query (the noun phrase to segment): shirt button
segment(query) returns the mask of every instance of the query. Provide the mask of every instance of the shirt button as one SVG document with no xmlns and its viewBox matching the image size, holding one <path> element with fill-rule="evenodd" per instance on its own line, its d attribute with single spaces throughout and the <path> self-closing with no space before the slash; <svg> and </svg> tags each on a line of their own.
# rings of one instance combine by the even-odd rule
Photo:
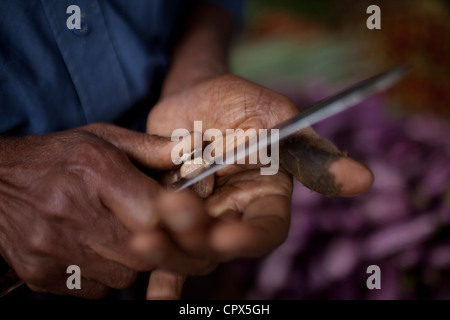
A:
<svg viewBox="0 0 450 320">
<path fill-rule="evenodd" d="M 72 29 L 73 33 L 78 36 L 84 36 L 88 34 L 89 32 L 89 26 L 87 22 L 83 19 L 81 19 L 80 24 L 80 29 L 75 29 L 77 28 Z"/>
</svg>

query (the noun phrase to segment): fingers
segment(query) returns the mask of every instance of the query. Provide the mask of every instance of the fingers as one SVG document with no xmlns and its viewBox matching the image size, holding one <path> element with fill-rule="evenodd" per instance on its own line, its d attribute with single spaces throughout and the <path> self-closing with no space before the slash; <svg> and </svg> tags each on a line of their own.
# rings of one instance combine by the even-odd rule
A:
<svg viewBox="0 0 450 320">
<path fill-rule="evenodd" d="M 94 279 L 112 288 L 119 289 L 126 288 L 133 283 L 137 275 L 136 271 L 149 271 L 155 267 L 140 257 L 133 254 L 129 249 L 130 237 L 125 238 L 118 238 L 114 241 L 103 242 L 95 238 L 93 241 L 86 241 L 87 251 L 86 257 L 82 263 L 80 263 L 80 268 L 84 270 L 83 274 L 90 279 Z M 115 232 L 113 229 L 109 231 Z"/>
<path fill-rule="evenodd" d="M 205 274 L 211 271 L 216 265 L 207 258 L 196 258 L 184 252 L 162 231 L 155 231 L 151 233 L 143 233 L 136 236 L 131 243 L 131 250 L 139 255 L 149 263 L 163 267 L 168 270 L 184 274 Z"/>
<path fill-rule="evenodd" d="M 133 131 L 113 125 L 100 123 L 102 124 L 94 124 L 86 125 L 80 129 L 90 132 L 112 144 L 127 154 L 132 159 L 142 165 L 151 168 L 160 170 L 169 169 L 174 166 L 171 156 L 171 151 L 177 142 L 173 142 L 168 138 Z"/>
<path fill-rule="evenodd" d="M 280 244 L 286 236 L 290 219 L 290 199 L 293 185 L 291 177 L 282 170 L 274 176 L 261 176 L 258 170 L 247 170 L 217 179 L 218 187 L 213 195 L 208 199 L 206 204 L 208 213 L 221 219 L 213 225 L 209 240 L 210 245 L 221 261 L 242 257 L 257 257 L 265 254 Z"/>
<path fill-rule="evenodd" d="M 182 165 L 180 169 L 180 177 L 185 179 L 189 179 L 193 178 L 199 174 L 203 171 L 207 164 L 203 159 L 199 159 L 198 163 L 194 162 L 198 159 L 195 159 L 191 162 L 187 162 Z M 196 194 L 203 198 L 209 197 L 212 193 L 214 189 L 214 174 L 207 177 L 194 184 L 191 188 Z"/>
<path fill-rule="evenodd" d="M 328 196 L 353 196 L 361 193 L 367 190 L 373 182 L 373 176 L 370 170 L 362 164 L 348 157 L 340 151 L 329 141 L 321 138 L 310 128 L 297 133 L 280 142 L 280 163 L 284 168 L 307 187 L 313 190 Z"/>
<path fill-rule="evenodd" d="M 147 229 L 155 227 L 158 223 L 159 219 L 156 207 L 156 203 L 164 192 L 161 185 L 141 172 L 130 163 L 122 161 L 116 168 L 109 168 L 111 174 L 107 175 L 103 180 L 99 188 L 100 197 L 105 206 L 115 213 L 126 226 L 133 231 Z M 83 127 L 84 129 L 109 141 L 135 159 L 144 164 L 155 168 L 169 168 L 173 166 L 171 157 L 171 153 L 174 143 L 163 138 L 130 131 L 119 127 L 103 124 L 95 124 Z M 186 196 L 182 201 L 188 201 Z M 204 193 L 202 188 L 199 193 Z M 208 188 L 212 191 L 212 187 Z"/>
<path fill-rule="evenodd" d="M 108 293 L 109 288 L 103 284 L 95 280 L 86 278 L 81 273 L 79 281 L 80 289 L 69 289 L 67 284 L 69 275 L 65 273 L 66 267 L 60 264 L 46 264 L 49 267 L 39 272 L 36 268 L 29 276 L 23 278 L 28 287 L 33 291 L 40 292 L 48 292 L 59 295 L 70 295 L 72 296 L 90 299 L 98 299 L 103 297 Z"/>
<path fill-rule="evenodd" d="M 92 268 L 92 264 L 88 268 L 79 267 L 83 270 L 83 275 L 88 279 L 95 279 L 95 281 L 109 288 L 120 289 L 125 289 L 131 286 L 135 281 L 138 275 L 137 272 L 117 263 L 110 261 L 102 261 L 101 269 L 97 268 Z"/>
<path fill-rule="evenodd" d="M 204 273 L 211 263 L 202 259 L 191 257 L 186 253 L 198 256 L 207 251 L 205 242 L 207 227 L 210 219 L 203 209 L 203 205 L 199 198 L 189 191 L 176 193 L 158 191 L 156 196 L 151 194 L 151 188 L 146 190 L 145 182 L 136 185 L 141 189 L 128 194 L 131 198 L 128 203 L 126 196 L 116 196 L 121 192 L 127 193 L 133 190 L 133 186 L 122 186 L 126 189 L 102 194 L 105 204 L 112 209 L 132 231 L 135 235 L 132 241 L 132 248 L 139 258 L 123 253 L 119 256 L 113 256 L 116 251 L 124 251 L 117 247 L 113 250 L 92 244 L 91 247 L 97 252 L 103 256 L 138 270 L 142 270 L 150 265 L 155 266 L 163 266 L 168 269 L 178 271 L 192 273 Z M 121 258 L 131 256 L 127 262 Z M 148 218 L 143 218 L 144 214 Z"/>
<path fill-rule="evenodd" d="M 214 217 L 221 217 L 227 212 L 234 212 L 242 214 L 247 206 L 256 199 L 276 195 L 290 197 L 292 192 L 293 185 L 291 177 L 282 169 L 276 175 L 268 176 L 261 176 L 259 170 L 244 170 L 240 169 L 232 174 L 219 177 L 217 180 L 218 187 L 213 194 L 206 202 L 206 207 L 208 214 Z"/>
<path fill-rule="evenodd" d="M 288 232 L 290 217 L 290 196 L 273 195 L 259 198 L 250 203 L 245 209 L 241 222 L 219 223 L 215 226 L 211 234 L 210 241 L 211 247 L 216 251 L 222 259 L 229 260 L 236 258 L 241 258 L 258 257 L 268 253 L 283 242 Z"/>
<path fill-rule="evenodd" d="M 112 173 L 108 175 L 104 174 L 101 181 L 96 182 L 100 184 L 98 187 L 99 197 L 105 207 L 115 214 L 126 227 L 132 231 L 142 230 L 155 227 L 158 223 L 159 219 L 155 204 L 160 194 L 164 192 L 162 188 L 158 183 L 141 172 L 130 163 L 123 163 L 122 166 L 117 166 L 117 168 L 111 168 Z"/>
<path fill-rule="evenodd" d="M 146 300 L 179 300 L 181 296 L 182 287 L 185 280 L 186 276 L 168 271 L 163 270 L 159 269 L 155 269 L 150 275 L 146 296 Z"/>
<path fill-rule="evenodd" d="M 188 192 L 173 194 L 163 189 L 158 183 L 142 173 L 129 162 L 125 161 L 115 161 L 119 164 L 108 169 L 114 174 L 104 174 L 98 188 L 99 195 L 103 205 L 116 215 L 125 226 L 135 234 L 146 234 L 139 238 L 149 240 L 150 251 L 145 251 L 152 257 L 141 262 L 134 259 L 123 261 L 123 256 L 115 256 L 116 250 L 106 250 L 100 245 L 93 248 L 97 253 L 110 259 L 135 268 L 151 264 L 173 267 L 188 256 L 175 246 L 176 242 L 184 251 L 199 254 L 205 246 L 206 225 L 208 217 L 202 208 L 202 204 L 195 194 Z M 142 145 L 149 142 L 148 136 L 112 126 L 104 125 L 93 125 L 86 129 L 112 142 L 119 148 L 130 152 L 140 152 Z M 172 238 L 163 237 L 158 229 L 161 225 L 165 227 Z M 205 263 L 196 261 L 191 272 L 197 272 Z M 163 258 L 153 253 L 152 249 L 163 252 Z M 161 158 L 157 155 L 150 160 L 154 161 Z M 164 150 L 167 154 L 170 160 L 170 150 Z M 152 146 L 159 142 L 150 141 Z M 138 157 L 145 156 L 143 151 Z M 183 265 L 177 268 L 183 269 Z"/>
<path fill-rule="evenodd" d="M 154 232 L 162 227 L 170 236 L 173 241 L 185 251 L 198 255 L 201 255 L 205 250 L 205 242 L 208 225 L 211 219 L 205 211 L 203 202 L 192 192 L 187 190 L 182 192 L 159 192 L 158 198 L 154 200 L 152 207 L 154 218 L 153 223 L 139 226 L 134 229 L 136 234 L 145 234 Z"/>
<path fill-rule="evenodd" d="M 70 248 L 75 251 L 71 253 L 67 252 L 66 256 L 62 256 L 56 259 L 54 255 L 45 254 L 37 255 L 32 257 L 28 256 L 24 262 L 27 266 L 22 268 L 17 268 L 22 279 L 27 283 L 40 288 L 44 288 L 50 292 L 58 294 L 72 294 L 66 291 L 67 288 L 66 281 L 71 274 L 67 267 L 73 264 L 80 268 L 79 275 L 82 279 L 82 288 L 89 292 L 91 288 L 101 288 L 102 285 L 108 288 L 123 289 L 127 288 L 133 284 L 137 276 L 137 272 L 121 264 L 100 255 L 88 248 L 84 249 L 82 253 L 77 248 Z M 90 284 L 95 284 L 94 287 Z"/>
<path fill-rule="evenodd" d="M 194 254 L 200 255 L 206 251 L 205 242 L 207 229 L 211 219 L 207 214 L 204 208 L 203 202 L 199 199 L 192 196 L 192 192 L 188 192 L 168 193 L 162 194 L 158 202 L 158 207 L 163 225 L 166 226 L 174 241 L 186 251 Z"/>
<path fill-rule="evenodd" d="M 64 278 L 60 281 L 65 285 L 51 286 L 52 287 L 47 286 L 44 288 L 39 285 L 31 283 L 27 283 L 27 285 L 32 291 L 39 292 L 51 292 L 58 295 L 69 295 L 81 298 L 88 299 L 99 299 L 105 297 L 109 291 L 108 287 L 98 282 L 81 277 L 81 289 L 75 289 L 71 290 L 66 287 Z"/>
</svg>

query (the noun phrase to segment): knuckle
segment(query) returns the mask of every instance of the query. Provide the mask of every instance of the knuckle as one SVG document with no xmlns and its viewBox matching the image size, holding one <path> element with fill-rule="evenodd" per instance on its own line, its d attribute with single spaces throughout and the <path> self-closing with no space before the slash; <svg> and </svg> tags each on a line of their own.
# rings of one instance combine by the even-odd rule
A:
<svg viewBox="0 0 450 320">
<path fill-rule="evenodd" d="M 83 180 L 90 180 L 97 179 L 99 175 L 103 175 L 109 172 L 114 164 L 119 163 L 118 159 L 125 157 L 120 151 L 113 146 L 101 140 L 96 141 L 94 140 L 89 141 L 82 141 L 75 146 L 73 152 L 73 157 L 69 160 L 68 169 L 67 171 L 75 174 Z"/>
<path fill-rule="evenodd" d="M 269 111 L 272 116 L 279 121 L 284 120 L 291 117 L 299 112 L 298 108 L 296 106 L 291 99 L 283 95 L 278 93 L 273 93 L 272 100 L 269 104 Z"/>
<path fill-rule="evenodd" d="M 84 126 L 83 128 L 90 133 L 101 138 L 103 138 L 111 134 L 112 129 L 113 125 L 106 123 L 100 122 L 96 122 L 98 123 L 92 123 Z"/>
<path fill-rule="evenodd" d="M 99 142 L 93 138 L 91 139 L 83 139 L 82 141 L 78 142 L 74 148 L 74 153 L 77 155 L 78 159 L 91 159 L 95 160 L 96 158 L 100 156 L 100 150 L 102 149 Z"/>
<path fill-rule="evenodd" d="M 50 232 L 47 232 L 47 228 L 43 226 L 40 226 L 35 228 L 30 234 L 28 238 L 28 248 L 32 254 L 46 254 L 50 252 L 52 247 L 53 242 L 50 235 Z"/>
<path fill-rule="evenodd" d="M 48 218 L 52 219 L 53 218 L 57 219 L 66 216 L 68 212 L 71 212 L 70 207 L 73 205 L 70 199 L 71 198 L 69 190 L 67 190 L 61 186 L 67 185 L 67 181 L 62 181 L 58 182 L 53 179 L 52 184 L 53 186 L 51 192 L 46 192 L 40 197 L 39 201 L 36 205 L 40 212 L 42 212 L 46 214 Z M 34 235 L 35 237 L 39 237 L 39 235 Z"/>
<path fill-rule="evenodd" d="M 98 134 L 98 131 L 101 130 L 101 129 L 104 124 L 102 123 L 97 122 L 95 123 L 91 123 L 86 125 L 80 128 L 84 129 L 84 130 L 94 134 Z"/>
<path fill-rule="evenodd" d="M 102 243 L 106 246 L 118 248 L 125 251 L 131 238 L 131 233 L 120 221 L 117 216 L 116 216 L 106 209 L 102 214 L 102 218 L 104 223 L 104 228 L 108 232 L 104 232 L 102 236 Z"/>
<path fill-rule="evenodd" d="M 248 81 L 241 77 L 237 75 L 229 73 L 222 75 L 221 76 L 217 78 L 217 80 L 219 83 L 224 82 L 233 82 L 231 83 L 240 82 L 248 82 Z"/>
</svg>

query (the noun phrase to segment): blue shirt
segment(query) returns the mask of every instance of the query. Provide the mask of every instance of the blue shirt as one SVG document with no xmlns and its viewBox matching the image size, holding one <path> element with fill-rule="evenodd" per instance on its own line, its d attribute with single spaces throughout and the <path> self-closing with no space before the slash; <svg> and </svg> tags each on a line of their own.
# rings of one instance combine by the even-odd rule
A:
<svg viewBox="0 0 450 320">
<path fill-rule="evenodd" d="M 158 97 L 162 81 L 169 65 L 168 49 L 187 6 L 191 2 L 179 0 L 2 0 L 0 4 L 0 134 L 11 135 L 42 134 L 71 128 L 94 122 L 108 122 L 143 131 L 145 127 L 146 116 Z M 69 16 L 66 12 L 68 5 L 78 5 L 81 10 L 81 29 L 68 30 L 66 23 Z M 229 10 L 235 18 L 239 18 L 241 1 L 211 0 Z"/>
</svg>

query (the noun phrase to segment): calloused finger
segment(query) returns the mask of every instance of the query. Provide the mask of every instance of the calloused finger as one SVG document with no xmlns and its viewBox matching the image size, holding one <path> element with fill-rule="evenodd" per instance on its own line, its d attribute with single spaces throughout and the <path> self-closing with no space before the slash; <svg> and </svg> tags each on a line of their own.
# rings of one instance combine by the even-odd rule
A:
<svg viewBox="0 0 450 320">
<path fill-rule="evenodd" d="M 322 138 L 310 128 L 308 128 L 297 133 L 280 142 L 280 164 L 300 182 L 312 190 L 328 196 L 352 196 L 357 195 L 367 190 L 373 184 L 373 176 L 371 171 L 363 164 L 350 158 L 344 153 L 339 150 L 332 142 Z"/>
</svg>

